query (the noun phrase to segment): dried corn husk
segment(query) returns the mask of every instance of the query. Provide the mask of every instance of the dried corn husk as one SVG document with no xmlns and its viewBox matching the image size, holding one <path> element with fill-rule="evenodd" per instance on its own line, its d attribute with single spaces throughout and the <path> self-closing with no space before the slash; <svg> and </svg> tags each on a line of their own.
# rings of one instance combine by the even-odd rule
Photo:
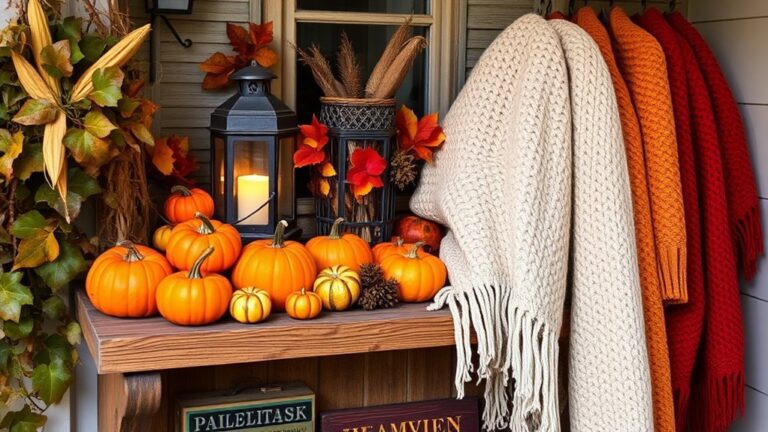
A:
<svg viewBox="0 0 768 432">
<path fill-rule="evenodd" d="M 43 79 L 34 68 L 24 57 L 12 50 L 11 51 L 11 57 L 21 85 L 29 96 L 35 99 L 48 101 L 52 103 L 57 103 L 57 99 Z"/>
<path fill-rule="evenodd" d="M 365 88 L 365 97 L 372 98 L 392 63 L 400 52 L 404 45 L 411 35 L 412 28 L 411 23 L 412 19 L 409 17 L 395 32 L 389 41 L 379 60 L 372 71 Z"/>
<path fill-rule="evenodd" d="M 52 39 L 48 25 L 47 17 L 39 1 L 40 0 L 30 0 L 28 4 L 28 10 L 27 15 L 29 23 L 31 39 L 31 47 L 38 71 L 41 76 L 56 97 L 60 96 L 60 87 L 59 80 L 49 75 L 42 67 L 41 51 L 46 47 L 52 44 Z"/>
<path fill-rule="evenodd" d="M 66 173 L 64 172 L 65 158 L 65 147 L 63 143 L 63 139 L 67 129 L 66 122 L 66 115 L 60 112 L 54 121 L 45 125 L 42 149 L 45 172 L 52 188 L 56 189 L 59 193 L 66 207 Z M 69 222 L 69 217 L 65 216 Z"/>
<path fill-rule="evenodd" d="M 389 98 L 393 97 L 405 78 L 417 55 L 427 46 L 427 42 L 425 38 L 421 36 L 415 36 L 408 40 L 387 70 L 385 75 L 373 94 L 373 98 Z"/>
<path fill-rule="evenodd" d="M 131 59 L 139 49 L 151 30 L 151 25 L 147 24 L 133 31 L 127 35 L 105 53 L 90 67 L 86 71 L 74 85 L 70 99 L 71 102 L 77 102 L 88 96 L 93 90 L 93 86 L 91 78 L 93 74 L 96 70 L 116 66 L 121 67 Z"/>
</svg>

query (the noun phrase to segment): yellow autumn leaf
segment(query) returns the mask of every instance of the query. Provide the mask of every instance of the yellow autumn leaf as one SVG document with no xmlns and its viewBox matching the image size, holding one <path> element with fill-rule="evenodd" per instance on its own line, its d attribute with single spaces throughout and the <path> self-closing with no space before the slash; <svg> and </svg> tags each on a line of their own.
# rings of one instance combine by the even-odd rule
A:
<svg viewBox="0 0 768 432">
<path fill-rule="evenodd" d="M 60 112 L 56 119 L 52 122 L 45 125 L 42 148 L 45 171 L 51 186 L 57 189 L 66 207 L 66 175 L 62 175 L 64 171 L 65 157 L 65 149 L 63 141 L 66 131 L 66 116 Z"/>
<path fill-rule="evenodd" d="M 96 70 L 103 69 L 116 66 L 121 67 L 131 59 L 139 49 L 151 30 L 151 25 L 147 24 L 131 32 L 123 38 L 105 53 L 91 66 L 86 70 L 73 87 L 70 99 L 72 103 L 78 102 L 88 96 L 94 89 L 93 87 L 92 76 Z"/>
<path fill-rule="evenodd" d="M 332 163 L 328 162 L 326 162 L 320 167 L 320 172 L 323 177 L 331 177 L 337 175 L 337 173 Z"/>
<path fill-rule="evenodd" d="M 57 103 L 56 98 L 49 87 L 35 69 L 24 57 L 12 50 L 11 51 L 11 57 L 20 82 L 25 91 L 34 99 L 42 100 L 46 100 L 52 103 Z"/>
<path fill-rule="evenodd" d="M 167 138 L 164 137 L 156 140 L 152 156 L 152 163 L 162 174 L 169 175 L 172 173 L 174 164 L 173 150 L 167 145 Z"/>
<path fill-rule="evenodd" d="M 6 181 L 10 181 L 13 175 L 13 163 L 23 150 L 24 135 L 21 131 L 17 132 L 11 137 L 7 131 L 3 130 L 4 135 L 3 140 L 7 141 L 6 146 L 7 147 L 5 153 L 0 158 L 0 173 L 5 177 Z"/>
<path fill-rule="evenodd" d="M 328 197 L 328 196 L 330 192 L 330 184 L 328 180 L 324 178 L 320 180 L 318 186 L 320 194 L 324 197 Z"/>
<path fill-rule="evenodd" d="M 58 80 L 45 72 L 42 66 L 41 51 L 53 43 L 51 35 L 49 30 L 47 17 L 39 1 L 40 0 L 29 0 L 27 8 L 28 12 L 27 14 L 29 23 L 31 39 L 31 47 L 38 71 L 53 93 L 58 97 L 60 93 L 60 85 Z"/>
</svg>

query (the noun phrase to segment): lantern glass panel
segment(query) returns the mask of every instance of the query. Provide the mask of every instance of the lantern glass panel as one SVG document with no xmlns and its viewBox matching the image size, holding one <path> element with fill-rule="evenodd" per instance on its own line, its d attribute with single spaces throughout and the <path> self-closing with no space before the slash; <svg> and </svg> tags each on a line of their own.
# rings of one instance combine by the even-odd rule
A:
<svg viewBox="0 0 768 432">
<path fill-rule="evenodd" d="M 262 205 L 269 199 L 270 193 L 269 147 L 268 142 L 260 140 L 238 140 L 234 142 L 233 167 L 234 190 L 236 214 L 236 220 L 240 220 L 246 217 L 240 224 L 247 225 L 267 225 L 269 221 L 269 204 L 249 217 L 248 215 Z"/>
<path fill-rule="evenodd" d="M 225 214 L 226 173 L 225 154 L 225 142 L 224 138 L 216 136 L 214 139 L 214 162 L 212 168 L 215 174 L 213 177 L 213 185 L 214 201 L 216 204 L 215 213 L 219 218 L 223 218 Z"/>
<path fill-rule="evenodd" d="M 295 192 L 294 185 L 295 183 L 293 161 L 293 156 L 295 145 L 295 140 L 294 136 L 280 137 L 278 155 L 278 188 L 277 192 L 278 204 L 278 214 L 280 219 L 285 219 L 290 220 L 294 219 L 295 211 L 294 205 L 295 201 L 294 196 Z"/>
<path fill-rule="evenodd" d="M 173 11 L 186 12 L 189 7 L 190 0 L 155 0 L 158 10 Z"/>
</svg>

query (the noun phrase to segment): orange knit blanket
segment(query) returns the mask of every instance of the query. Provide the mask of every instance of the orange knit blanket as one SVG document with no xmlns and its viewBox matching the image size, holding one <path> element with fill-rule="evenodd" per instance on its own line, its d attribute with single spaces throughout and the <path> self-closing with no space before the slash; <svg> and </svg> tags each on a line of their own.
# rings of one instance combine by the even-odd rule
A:
<svg viewBox="0 0 768 432">
<path fill-rule="evenodd" d="M 623 133 L 632 193 L 636 239 L 647 344 L 651 368 L 654 414 L 654 430 L 659 431 L 674 431 L 674 408 L 671 384 L 670 368 L 663 308 L 658 272 L 644 151 L 640 127 L 630 93 L 614 58 L 610 36 L 591 7 L 583 7 L 574 14 L 573 20 L 595 40 L 608 67 L 615 90 Z"/>
</svg>

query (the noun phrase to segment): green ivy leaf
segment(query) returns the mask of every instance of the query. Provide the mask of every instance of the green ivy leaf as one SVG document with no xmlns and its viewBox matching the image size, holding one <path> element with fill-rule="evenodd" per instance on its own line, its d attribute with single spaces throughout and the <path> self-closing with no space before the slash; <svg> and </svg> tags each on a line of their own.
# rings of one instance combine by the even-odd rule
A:
<svg viewBox="0 0 768 432">
<path fill-rule="evenodd" d="M 31 210 L 19 216 L 12 225 L 11 229 L 11 233 L 16 237 L 23 240 L 28 239 L 39 233 L 41 231 L 46 227 L 46 220 L 38 210 Z"/>
<path fill-rule="evenodd" d="M 59 244 L 55 236 L 54 232 L 47 230 L 41 230 L 31 237 L 23 240 L 19 242 L 17 254 L 14 263 L 13 270 L 24 268 L 33 268 L 54 260 L 58 257 L 60 250 Z"/>
<path fill-rule="evenodd" d="M 42 341 L 42 343 L 37 345 L 34 360 L 35 364 L 50 363 L 58 359 L 66 364 L 74 364 L 74 360 L 73 356 L 76 355 L 76 350 L 73 350 L 72 346 L 68 343 L 65 337 L 59 334 L 52 334 L 45 337 Z"/>
<path fill-rule="evenodd" d="M 118 109 L 122 117 L 126 119 L 132 117 L 135 111 L 141 106 L 141 102 L 135 98 L 124 96 L 118 103 Z"/>
<path fill-rule="evenodd" d="M 85 129 L 93 135 L 99 138 L 104 138 L 108 136 L 110 132 L 118 128 L 100 111 L 94 111 L 89 112 L 85 117 L 84 122 Z"/>
<path fill-rule="evenodd" d="M 8 149 L 13 142 L 11 133 L 6 129 L 0 129 L 0 152 L 6 153 Z"/>
<path fill-rule="evenodd" d="M 29 179 L 33 173 L 42 172 L 44 168 L 44 163 L 42 151 L 42 143 L 38 142 L 32 142 L 25 145 L 23 151 L 14 162 L 13 167 L 15 177 L 20 180 L 25 181 Z"/>
<path fill-rule="evenodd" d="M 8 363 L 11 357 L 12 353 L 11 348 L 8 342 L 4 340 L 0 339 L 0 373 L 7 374 L 8 368 Z"/>
<path fill-rule="evenodd" d="M 32 388 L 40 399 L 49 405 L 60 401 L 67 389 L 72 379 L 72 377 L 69 366 L 59 359 L 55 359 L 48 364 L 40 364 L 34 370 L 32 376 Z"/>
<path fill-rule="evenodd" d="M 82 60 L 84 56 L 79 45 L 82 35 L 83 19 L 80 17 L 65 17 L 57 26 L 56 34 L 58 40 L 66 39 L 70 42 L 71 54 L 70 60 L 72 64 L 76 64 Z"/>
<path fill-rule="evenodd" d="M 85 35 L 79 43 L 80 49 L 87 60 L 92 63 L 97 61 L 101 56 L 107 46 L 107 42 L 103 38 L 96 35 L 88 34 L 90 35 Z"/>
<path fill-rule="evenodd" d="M 40 428 L 44 426 L 47 420 L 46 416 L 32 412 L 28 405 L 24 405 L 20 411 L 9 411 L 0 422 L 0 429 L 8 430 L 8 432 L 35 432 Z"/>
<path fill-rule="evenodd" d="M 87 270 L 87 264 L 79 248 L 68 241 L 62 241 L 60 244 L 60 249 L 58 257 L 53 261 L 36 268 L 34 270 L 53 291 L 56 292 L 80 274 Z"/>
<path fill-rule="evenodd" d="M 67 205 L 71 218 L 75 219 L 79 213 L 82 202 L 92 195 L 100 193 L 101 189 L 97 181 L 93 178 L 84 173 L 81 169 L 75 168 L 70 168 L 68 175 Z M 34 198 L 36 203 L 45 203 L 49 206 L 57 211 L 60 215 L 64 216 L 64 205 L 60 198 L 59 194 L 46 184 L 42 184 L 38 189 Z"/>
<path fill-rule="evenodd" d="M 41 125 L 49 123 L 56 119 L 58 112 L 58 108 L 49 101 L 33 99 L 29 98 L 23 105 L 13 119 L 14 122 L 20 124 L 28 126 L 35 125 Z"/>
<path fill-rule="evenodd" d="M 67 311 L 67 307 L 61 297 L 57 295 L 53 295 L 44 301 L 42 305 L 42 310 L 46 317 L 53 320 L 59 320 L 65 315 Z M 62 247 L 62 255 L 64 249 L 66 249 Z"/>
<path fill-rule="evenodd" d="M 68 323 L 64 329 L 64 334 L 69 344 L 74 345 L 72 346 L 79 344 L 81 339 L 81 328 L 77 322 L 73 321 Z"/>
<path fill-rule="evenodd" d="M 32 293 L 28 287 L 20 283 L 23 274 L 19 272 L 2 272 L 0 269 L 0 319 L 7 321 L 19 322 L 22 305 L 31 305 L 33 301 Z"/>
<path fill-rule="evenodd" d="M 8 337 L 12 340 L 19 340 L 24 338 L 28 336 L 32 331 L 34 326 L 34 322 L 31 316 L 27 316 L 20 319 L 18 323 L 13 322 L 9 321 L 5 322 L 4 327 L 4 331 Z"/>
<path fill-rule="evenodd" d="M 72 128 L 67 131 L 63 141 L 66 147 L 69 148 L 75 160 L 90 169 L 88 171 L 96 170 L 112 159 L 117 153 L 116 149 L 111 148 L 110 143 L 94 135 L 87 130 Z"/>
<path fill-rule="evenodd" d="M 54 78 L 69 77 L 73 74 L 73 66 L 70 60 L 71 53 L 69 40 L 65 39 L 43 48 L 40 54 L 43 69 Z"/>
<path fill-rule="evenodd" d="M 104 69 L 97 69 L 92 76 L 92 80 L 94 91 L 87 97 L 98 105 L 104 107 L 116 107 L 118 102 L 122 97 L 121 88 L 124 78 L 124 74 L 120 68 L 116 66 L 112 66 Z"/>
</svg>

